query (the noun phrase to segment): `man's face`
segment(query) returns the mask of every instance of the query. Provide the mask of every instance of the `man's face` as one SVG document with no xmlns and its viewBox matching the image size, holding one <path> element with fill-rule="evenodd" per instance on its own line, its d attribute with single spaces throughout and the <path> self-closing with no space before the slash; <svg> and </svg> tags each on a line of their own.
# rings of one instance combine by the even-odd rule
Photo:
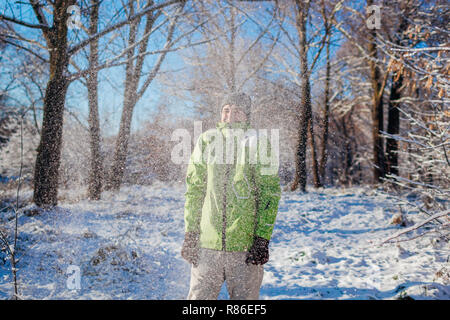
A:
<svg viewBox="0 0 450 320">
<path fill-rule="evenodd" d="M 221 120 L 223 122 L 230 123 L 239 122 L 243 122 L 247 120 L 246 114 L 244 112 L 241 108 L 235 105 L 225 105 L 222 109 Z"/>
</svg>

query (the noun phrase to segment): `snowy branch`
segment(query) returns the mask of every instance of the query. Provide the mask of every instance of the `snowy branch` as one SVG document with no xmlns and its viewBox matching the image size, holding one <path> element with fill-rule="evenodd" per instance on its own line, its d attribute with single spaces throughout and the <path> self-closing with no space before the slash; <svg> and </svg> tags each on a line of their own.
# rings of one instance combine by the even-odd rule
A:
<svg viewBox="0 0 450 320">
<path fill-rule="evenodd" d="M 185 0 L 171 0 L 164 3 L 158 4 L 151 6 L 132 16 L 118 23 L 106 28 L 106 29 L 92 36 L 78 44 L 74 46 L 68 50 L 68 54 L 71 55 L 75 53 L 86 46 L 91 42 L 125 25 L 135 21 L 145 15 L 152 11 L 158 10 L 176 3 L 181 3 Z"/>
<path fill-rule="evenodd" d="M 436 219 L 450 215 L 450 210 L 449 210 L 442 212 L 438 213 L 427 219 L 410 227 L 405 229 L 390 237 L 380 243 L 379 245 L 381 245 L 394 239 L 404 234 L 412 231 L 415 230 Z"/>
</svg>

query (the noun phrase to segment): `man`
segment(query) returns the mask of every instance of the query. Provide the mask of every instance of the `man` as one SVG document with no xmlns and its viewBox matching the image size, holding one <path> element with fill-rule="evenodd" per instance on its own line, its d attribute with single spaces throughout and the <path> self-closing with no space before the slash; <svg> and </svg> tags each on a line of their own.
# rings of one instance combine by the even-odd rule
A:
<svg viewBox="0 0 450 320">
<path fill-rule="evenodd" d="M 225 98 L 221 106 L 221 120 L 216 127 L 200 135 L 188 165 L 186 180 L 187 187 L 185 209 L 185 238 L 181 253 L 183 258 L 192 264 L 190 287 L 188 299 L 217 299 L 224 281 L 228 282 L 227 287 L 231 299 L 258 299 L 263 276 L 263 266 L 269 259 L 269 243 L 275 222 L 281 190 L 278 174 L 278 163 L 263 163 L 258 152 L 264 146 L 268 145 L 266 137 L 258 137 L 250 127 L 251 99 L 243 93 L 235 93 Z M 262 139 L 266 139 L 264 144 L 260 143 Z"/>
</svg>

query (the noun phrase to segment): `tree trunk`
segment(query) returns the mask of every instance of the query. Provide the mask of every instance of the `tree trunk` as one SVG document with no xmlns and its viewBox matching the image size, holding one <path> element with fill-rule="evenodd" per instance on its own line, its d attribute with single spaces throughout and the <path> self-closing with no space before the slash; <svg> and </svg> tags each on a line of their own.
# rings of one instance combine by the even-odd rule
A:
<svg viewBox="0 0 450 320">
<path fill-rule="evenodd" d="M 90 166 L 88 190 L 88 197 L 92 200 L 98 200 L 101 198 L 103 174 L 103 160 L 102 160 L 100 143 L 101 139 L 98 104 L 98 72 L 96 68 L 98 64 L 98 40 L 94 40 L 90 44 L 89 68 L 92 70 L 87 77 L 87 84 L 89 108 L 89 118 L 90 144 Z M 91 12 L 89 34 L 93 35 L 97 33 L 98 26 L 99 4 L 97 0 L 91 0 L 92 9 Z"/>
<path fill-rule="evenodd" d="M 311 114 L 309 124 L 310 145 L 312 158 L 313 167 L 312 169 L 313 175 L 313 179 L 314 187 L 317 188 L 322 187 L 322 185 L 320 181 L 319 173 L 319 169 L 317 156 L 315 144 L 314 131 L 312 113 Z"/>
<path fill-rule="evenodd" d="M 296 190 L 299 185 L 302 192 L 306 191 L 307 176 L 306 165 L 306 148 L 308 133 L 308 124 L 310 116 L 310 109 L 309 86 L 309 79 L 303 79 L 302 90 L 302 100 L 299 108 L 300 110 L 300 117 L 298 133 L 298 141 L 297 148 L 295 166 L 296 164 L 296 169 L 293 183 L 291 187 L 291 191 Z"/>
<path fill-rule="evenodd" d="M 114 156 L 113 163 L 110 174 L 108 189 L 116 191 L 120 189 L 120 186 L 124 175 L 124 171 L 126 166 L 126 162 L 131 126 L 132 117 L 134 106 L 128 101 L 124 105 L 120 124 L 119 133 L 116 141 L 115 152 Z"/>
<path fill-rule="evenodd" d="M 229 53 L 230 73 L 228 78 L 229 86 L 231 92 L 235 92 L 236 90 L 236 73 L 235 50 L 235 46 L 237 29 L 235 24 L 236 16 L 236 10 L 235 8 L 231 8 L 230 19 L 230 34 L 229 45 L 230 43 Z"/>
<path fill-rule="evenodd" d="M 401 98 L 401 89 L 403 85 L 403 74 L 394 74 L 392 77 L 392 82 L 389 100 L 388 119 L 387 132 L 392 135 L 398 135 L 400 127 L 400 116 L 398 108 L 399 103 L 397 100 Z M 386 166 L 386 174 L 399 175 L 398 164 L 398 141 L 390 137 L 386 139 L 386 153 L 387 157 Z M 399 39 L 404 39 L 404 33 L 407 29 L 409 24 L 407 17 L 404 13 L 401 17 L 401 22 L 396 33 L 397 37 L 396 44 L 400 46 L 401 42 Z M 397 72 L 402 72 L 402 70 L 398 70 Z"/>
<path fill-rule="evenodd" d="M 326 45 L 326 68 L 325 91 L 325 97 L 323 115 L 323 131 L 321 147 L 321 157 L 319 169 L 320 176 L 323 182 L 325 180 L 325 173 L 326 165 L 328 157 L 328 147 L 329 121 L 329 98 L 330 76 L 330 40 L 331 34 L 329 34 Z"/>
<path fill-rule="evenodd" d="M 33 200 L 36 205 L 40 207 L 53 206 L 57 205 L 59 171 L 61 154 L 64 108 L 66 94 L 69 83 L 66 76 L 68 64 L 67 43 L 67 28 L 66 21 L 68 16 L 67 11 L 68 6 L 74 1 L 60 1 L 55 3 L 53 27 L 47 34 L 47 45 L 49 49 L 50 57 L 50 74 L 45 93 L 43 109 L 43 118 L 40 142 L 37 151 L 34 176 L 34 189 Z"/>
<path fill-rule="evenodd" d="M 374 183 L 381 181 L 385 174 L 384 152 L 383 139 L 380 132 L 383 131 L 383 102 L 382 98 L 383 94 L 381 90 L 382 84 L 380 71 L 376 61 L 377 57 L 376 34 L 376 30 L 373 29 L 369 31 L 370 36 L 370 40 L 368 45 L 368 49 L 370 58 L 369 63 L 371 78 L 371 82 L 373 94 L 372 99 L 372 123 L 373 152 L 374 172 Z M 367 6 L 371 6 L 373 4 L 373 0 L 367 0 Z"/>
<path fill-rule="evenodd" d="M 400 116 L 398 108 L 398 103 L 396 100 L 400 99 L 401 95 L 400 90 L 403 84 L 403 76 L 400 76 L 396 82 L 394 74 L 392 81 L 392 83 L 389 101 L 388 119 L 387 132 L 391 135 L 398 135 L 400 126 Z M 386 173 L 389 174 L 398 175 L 398 143 L 396 139 L 389 137 L 386 142 L 386 152 L 387 156 L 386 167 Z"/>
<path fill-rule="evenodd" d="M 299 108 L 299 115 L 298 140 L 295 163 L 295 169 L 294 180 L 291 186 L 291 192 L 297 189 L 299 185 L 302 192 L 306 191 L 307 176 L 306 165 L 306 148 L 308 132 L 308 124 L 311 117 L 311 110 L 310 89 L 309 74 L 307 58 L 307 49 L 306 28 L 307 18 L 309 10 L 309 2 L 305 4 L 303 2 L 296 0 L 297 5 L 296 26 L 299 38 L 299 48 L 301 71 L 302 78 L 301 83 L 301 95 L 302 99 Z"/>
<path fill-rule="evenodd" d="M 343 149 L 344 155 L 344 159 L 343 163 L 344 167 L 342 180 L 344 185 L 351 186 L 352 182 L 352 176 L 353 172 L 352 168 L 353 162 L 353 155 L 351 146 L 351 142 L 349 134 L 349 131 L 347 127 L 347 121 L 351 121 L 351 114 L 342 117 L 342 131 L 345 138 Z"/>
<path fill-rule="evenodd" d="M 128 61 L 126 65 L 126 70 L 123 108 L 118 136 L 116 142 L 114 158 L 106 188 L 109 190 L 119 190 L 123 179 L 126 163 L 133 111 L 139 97 L 138 86 L 141 75 L 148 43 L 149 37 L 147 36 L 141 43 L 138 50 L 139 56 L 136 60 L 136 63 L 131 59 L 135 53 L 133 49 L 128 52 Z M 130 28 L 128 46 L 134 45 L 137 36 L 140 19 L 131 24 Z M 148 34 L 153 26 L 156 17 L 151 12 L 146 15 L 147 20 L 144 30 L 144 34 Z M 131 1 L 130 6 L 130 16 L 134 11 L 133 3 Z M 158 66 L 152 73 L 157 74 Z M 172 34 L 173 30 L 168 33 Z"/>
</svg>

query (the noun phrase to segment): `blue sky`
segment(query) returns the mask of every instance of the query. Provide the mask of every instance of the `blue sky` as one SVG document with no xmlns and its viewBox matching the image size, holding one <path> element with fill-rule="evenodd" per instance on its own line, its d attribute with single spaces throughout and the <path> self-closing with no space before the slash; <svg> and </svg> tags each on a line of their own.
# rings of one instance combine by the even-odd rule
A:
<svg viewBox="0 0 450 320">
<path fill-rule="evenodd" d="M 99 88 L 99 97 L 100 115 L 102 123 L 109 122 L 103 133 L 107 135 L 116 133 L 120 119 L 122 106 L 123 90 L 124 66 L 101 70 L 99 77 L 105 81 L 101 81 Z M 149 87 L 144 95 L 137 104 L 134 111 L 132 128 L 136 129 L 145 121 L 151 118 L 151 114 L 155 111 L 157 106 L 168 98 L 162 95 L 162 85 L 156 78 Z M 70 85 L 65 107 L 81 114 L 81 118 L 87 119 L 88 112 L 87 89 L 77 80 Z M 0 7 L 6 15 L 15 17 L 31 23 L 37 23 L 36 17 L 28 4 L 18 4 L 14 1 L 8 0 Z M 123 12 L 117 16 L 110 15 L 121 6 L 121 1 L 115 0 L 105 0 L 110 6 L 102 5 L 101 10 L 101 17 L 107 17 L 106 21 L 99 29 L 103 29 L 105 25 L 119 21 L 124 16 Z M 169 97 L 171 103 L 169 110 L 175 116 L 187 116 L 193 114 L 192 103 L 175 99 Z M 161 70 L 163 71 L 181 69 L 184 65 L 179 52 L 173 52 L 167 54 Z M 45 42 L 40 31 L 19 27 L 18 29 L 27 37 L 43 43 Z M 87 36 L 83 30 L 72 29 L 67 37 L 75 43 Z M 258 32 L 256 26 L 251 23 L 246 23 L 245 32 L 247 37 L 256 36 Z M 164 44 L 164 36 L 156 33 L 152 40 Z M 76 62 L 81 67 L 85 66 L 86 60 L 77 55 Z M 147 57 L 147 65 L 151 66 L 157 55 Z M 322 57 L 315 69 L 320 69 L 324 63 L 324 49 Z M 158 49 L 163 45 L 153 46 L 150 42 L 149 50 Z M 111 38 L 108 36 L 101 40 L 100 47 Z M 106 53 L 100 52 L 100 59 L 110 56 Z M 51 22 L 51 15 L 49 11 L 45 16 Z M 127 34 L 127 28 L 123 28 L 121 34 Z M 310 60 L 314 54 L 314 51 L 310 51 Z M 292 34 L 296 34 L 295 30 L 289 30 Z M 83 24 L 88 22 L 82 19 Z M 41 52 L 46 56 L 45 50 Z M 82 2 L 76 1 L 81 6 Z"/>
<path fill-rule="evenodd" d="M 100 114 L 103 121 L 108 120 L 112 132 L 117 131 L 120 118 L 123 99 L 123 90 L 124 66 L 101 70 L 99 79 L 109 79 L 106 81 L 102 81 L 99 86 L 99 98 Z M 139 127 L 140 124 L 151 116 L 151 112 L 154 111 L 161 97 L 161 88 L 156 78 L 149 87 L 144 95 L 135 107 L 133 121 L 133 128 Z M 71 83 L 68 93 L 65 107 L 81 114 L 81 118 L 87 119 L 88 112 L 87 91 L 84 85 L 78 81 Z M 1 4 L 0 9 L 5 15 L 31 23 L 37 23 L 34 13 L 29 5 L 24 2 L 19 4 L 15 1 L 9 0 Z M 15 26 L 17 30 L 27 38 L 36 41 L 45 45 L 45 40 L 41 31 L 19 26 Z M 101 24 L 100 30 L 109 24 L 115 23 L 124 17 L 123 11 L 119 16 L 112 17 L 110 13 L 116 11 L 109 6 L 103 5 L 101 8 L 101 17 L 106 17 L 106 23 Z M 182 67 L 182 63 L 176 53 L 168 53 L 166 57 L 161 70 L 177 69 Z M 86 33 L 82 30 L 73 29 L 69 31 L 68 38 L 75 44 L 86 37 Z M 121 6 L 121 1 L 115 0 L 105 0 L 104 3 L 117 8 Z M 87 61 L 76 55 L 76 62 L 80 67 L 84 67 Z M 165 38 L 160 34 L 156 34 L 153 41 L 163 43 Z M 147 57 L 146 64 L 151 67 L 153 62 L 157 56 Z M 50 25 L 52 20 L 52 15 L 44 10 L 44 13 Z M 162 45 L 152 47 L 150 42 L 148 50 L 155 50 L 160 49 Z M 110 39 L 111 34 L 101 40 L 100 46 Z M 101 53 L 100 51 L 100 59 L 112 57 Z M 189 109 L 180 107 L 182 113 L 189 113 Z M 43 49 L 41 53 L 43 57 L 48 58 L 48 54 Z M 121 31 L 122 35 L 127 33 L 126 27 Z M 87 25 L 87 21 L 83 18 L 81 22 Z M 82 7 L 82 0 L 76 3 Z M 2 77 L 3 85 L 7 80 Z M 151 68 L 144 68 L 145 71 Z M 71 67 L 71 71 L 75 70 Z"/>
</svg>

